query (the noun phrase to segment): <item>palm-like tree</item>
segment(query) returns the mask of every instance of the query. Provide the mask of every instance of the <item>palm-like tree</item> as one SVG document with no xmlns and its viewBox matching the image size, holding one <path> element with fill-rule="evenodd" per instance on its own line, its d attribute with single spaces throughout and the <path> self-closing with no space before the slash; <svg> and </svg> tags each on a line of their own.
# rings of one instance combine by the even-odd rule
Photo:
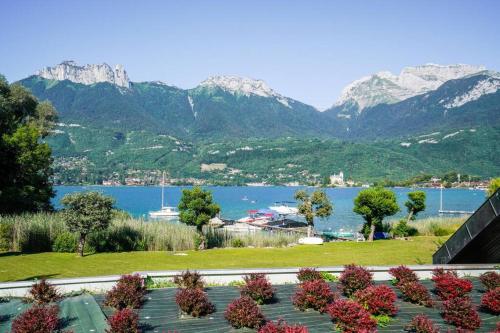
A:
<svg viewBox="0 0 500 333">
<path fill-rule="evenodd" d="M 295 198 L 299 203 L 298 208 L 299 214 L 304 216 L 308 225 L 308 230 L 307 234 L 309 238 L 313 232 L 314 224 L 314 217 L 327 218 L 333 214 L 333 205 L 324 191 L 316 191 L 310 194 L 304 190 L 300 190 L 295 193 Z"/>
</svg>

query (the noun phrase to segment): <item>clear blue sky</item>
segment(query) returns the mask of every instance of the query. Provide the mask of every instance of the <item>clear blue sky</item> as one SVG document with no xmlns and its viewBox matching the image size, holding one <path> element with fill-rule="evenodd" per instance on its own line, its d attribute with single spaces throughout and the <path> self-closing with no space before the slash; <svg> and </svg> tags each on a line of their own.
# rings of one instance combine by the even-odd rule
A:
<svg viewBox="0 0 500 333">
<path fill-rule="evenodd" d="M 0 0 L 0 71 L 12 82 L 34 73 L 37 69 L 71 59 L 83 64 L 96 63 L 123 64 L 133 81 L 159 80 L 184 88 L 192 88 L 211 74 L 233 74 L 262 79 L 278 92 L 321 108 L 329 106 L 334 103 L 343 87 L 351 81 L 380 70 L 398 72 L 405 66 L 432 62 L 441 64 L 460 63 L 483 65 L 491 69 L 500 70 L 500 1 L 392 1 L 372 0 L 360 1 L 273 1 L 269 0 L 235 1 L 188 1 L 113 1 L 109 0 L 83 1 Z"/>
</svg>

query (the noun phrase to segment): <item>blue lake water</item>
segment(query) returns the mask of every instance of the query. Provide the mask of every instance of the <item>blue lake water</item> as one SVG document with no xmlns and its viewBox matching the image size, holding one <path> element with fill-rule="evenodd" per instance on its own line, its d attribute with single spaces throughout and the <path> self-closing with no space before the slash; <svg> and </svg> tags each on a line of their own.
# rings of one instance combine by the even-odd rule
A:
<svg viewBox="0 0 500 333">
<path fill-rule="evenodd" d="M 293 201 L 294 192 L 305 187 L 212 187 L 204 187 L 212 192 L 214 199 L 221 207 L 221 214 L 223 218 L 237 219 L 247 215 L 247 211 L 253 209 L 266 208 L 277 201 Z M 147 216 L 148 211 L 159 210 L 161 203 L 161 187 L 150 186 L 146 187 L 132 187 L 122 186 L 114 187 L 92 186 L 56 186 L 57 195 L 53 200 L 56 207 L 60 207 L 59 201 L 66 193 L 82 191 L 99 191 L 115 198 L 117 207 L 126 211 L 136 217 Z M 325 190 L 334 205 L 334 214 L 327 220 L 318 220 L 316 224 L 317 230 L 332 229 L 358 230 L 364 220 L 358 215 L 353 213 L 353 200 L 361 188 L 327 188 Z M 485 200 L 485 192 L 480 190 L 458 189 L 443 189 L 443 207 L 447 210 L 475 211 Z M 427 208 L 418 217 L 434 216 L 438 215 L 440 196 L 440 189 L 423 189 L 427 195 Z M 181 196 L 181 190 L 188 187 L 174 187 L 165 187 L 166 202 L 170 205 L 177 206 Z M 413 190 L 406 188 L 394 188 L 401 210 L 396 217 L 404 216 L 406 212 L 403 204 L 407 199 L 407 193 Z M 245 196 L 249 200 L 242 200 Z"/>
</svg>

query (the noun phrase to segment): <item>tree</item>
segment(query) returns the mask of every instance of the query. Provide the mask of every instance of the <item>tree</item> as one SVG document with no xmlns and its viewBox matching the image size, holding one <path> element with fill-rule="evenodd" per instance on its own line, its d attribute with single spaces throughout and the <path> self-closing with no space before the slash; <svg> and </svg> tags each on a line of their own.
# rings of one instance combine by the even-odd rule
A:
<svg viewBox="0 0 500 333">
<path fill-rule="evenodd" d="M 333 206 L 328 197 L 324 191 L 315 191 L 311 195 L 304 190 L 300 190 L 295 193 L 295 199 L 300 202 L 298 208 L 299 214 L 304 216 L 308 225 L 308 237 L 310 237 L 313 231 L 315 217 L 326 218 L 332 215 L 333 211 Z"/>
<path fill-rule="evenodd" d="M 182 196 L 178 206 L 180 213 L 180 221 L 188 225 L 195 226 L 198 233 L 200 242 L 198 248 L 201 250 L 205 249 L 205 238 L 203 234 L 203 226 L 207 225 L 210 219 L 216 216 L 220 211 L 220 206 L 213 202 L 211 191 L 204 191 L 198 186 L 191 189 L 184 189 L 182 192 Z"/>
<path fill-rule="evenodd" d="M 496 190 L 500 188 L 500 176 L 499 178 L 495 178 L 491 179 L 491 180 L 488 187 L 487 191 L 487 195 L 488 197 L 494 194 Z"/>
<path fill-rule="evenodd" d="M 107 229 L 111 221 L 114 203 L 114 199 L 108 196 L 103 195 L 98 192 L 79 192 L 65 195 L 61 201 L 64 206 L 62 213 L 67 226 L 71 232 L 75 232 L 79 234 L 78 251 L 81 257 L 83 255 L 84 248 L 87 235 L 94 231 L 98 231 Z"/>
<path fill-rule="evenodd" d="M 360 191 L 354 201 L 354 207 L 353 211 L 363 217 L 365 221 L 365 227 L 370 229 L 368 241 L 373 241 L 374 234 L 377 227 L 381 228 L 384 217 L 395 215 L 399 211 L 399 207 L 397 204 L 396 197 L 393 191 L 380 187 L 371 188 Z"/>
<path fill-rule="evenodd" d="M 418 213 L 425 210 L 426 206 L 425 202 L 426 200 L 426 196 L 425 192 L 421 191 L 412 191 L 414 192 L 409 192 L 408 195 L 409 200 L 405 202 L 405 206 L 407 207 L 408 215 L 407 222 L 408 224 L 411 220 L 415 218 Z"/>
<path fill-rule="evenodd" d="M 40 141 L 49 134 L 54 125 L 56 118 L 56 112 L 50 103 L 46 102 L 39 103 L 34 96 L 18 84 L 9 85 L 5 79 L 0 74 L 0 209 L 0 214 L 10 214 L 24 212 L 33 212 L 52 209 L 50 201 L 54 194 L 50 178 L 52 174 L 51 163 L 52 163 L 51 150 L 48 145 Z"/>
</svg>

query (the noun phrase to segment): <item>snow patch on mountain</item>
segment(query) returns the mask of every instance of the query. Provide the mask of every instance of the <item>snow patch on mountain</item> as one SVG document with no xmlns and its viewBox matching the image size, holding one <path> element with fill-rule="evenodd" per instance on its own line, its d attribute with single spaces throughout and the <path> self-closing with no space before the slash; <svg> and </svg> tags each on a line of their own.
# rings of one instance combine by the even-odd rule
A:
<svg viewBox="0 0 500 333">
<path fill-rule="evenodd" d="M 209 87 L 218 87 L 233 94 L 241 94 L 246 96 L 255 95 L 270 98 L 274 98 L 279 102 L 289 108 L 290 108 L 289 99 L 277 93 L 272 89 L 263 81 L 249 78 L 234 76 L 212 76 L 200 83 L 200 86 Z"/>
<path fill-rule="evenodd" d="M 474 101 L 478 99 L 482 96 L 488 94 L 496 93 L 500 88 L 500 80 L 491 76 L 486 79 L 479 81 L 468 91 L 464 94 L 455 97 L 450 101 L 443 106 L 448 109 L 455 108 L 465 105 L 467 103 Z M 444 104 L 444 101 L 440 102 Z"/>
<path fill-rule="evenodd" d="M 62 81 L 60 80 L 66 80 L 87 85 L 103 82 L 108 82 L 124 88 L 130 88 L 130 81 L 126 72 L 122 65 L 116 65 L 114 69 L 106 63 L 100 64 L 88 64 L 84 66 L 79 66 L 75 61 L 65 61 L 60 64 L 53 67 L 47 67 L 36 72 L 36 75 L 46 79 Z"/>
<path fill-rule="evenodd" d="M 462 64 L 445 66 L 434 64 L 427 64 L 421 66 L 411 67 L 407 67 L 402 70 L 399 75 L 395 75 L 388 71 L 384 71 L 368 76 L 362 78 L 353 82 L 344 88 L 339 99 L 336 104 L 338 106 L 346 105 L 355 106 L 360 113 L 364 108 L 377 105 L 383 103 L 392 104 L 436 89 L 447 81 L 463 77 L 486 70 L 481 66 L 475 66 Z"/>
</svg>

